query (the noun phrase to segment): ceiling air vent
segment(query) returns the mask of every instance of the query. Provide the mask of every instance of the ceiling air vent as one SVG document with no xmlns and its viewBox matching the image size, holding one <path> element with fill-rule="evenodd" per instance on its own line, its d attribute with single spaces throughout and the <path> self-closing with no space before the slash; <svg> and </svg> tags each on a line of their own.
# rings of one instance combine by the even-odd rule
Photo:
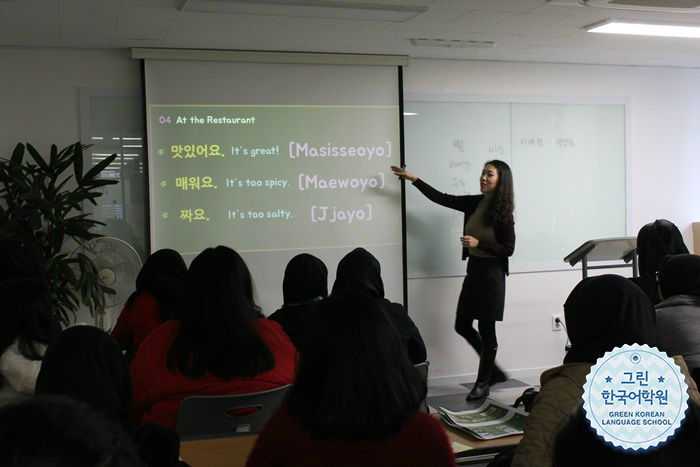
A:
<svg viewBox="0 0 700 467">
<path fill-rule="evenodd" d="M 594 7 L 618 9 L 645 11 L 672 12 L 685 12 L 696 13 L 700 12 L 700 0 L 579 0 L 579 3 L 589 7 Z"/>
</svg>

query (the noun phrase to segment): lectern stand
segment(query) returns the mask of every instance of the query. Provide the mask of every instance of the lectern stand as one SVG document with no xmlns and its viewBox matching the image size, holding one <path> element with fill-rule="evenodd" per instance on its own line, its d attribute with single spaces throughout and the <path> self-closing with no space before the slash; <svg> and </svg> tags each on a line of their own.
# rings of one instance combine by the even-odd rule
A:
<svg viewBox="0 0 700 467">
<path fill-rule="evenodd" d="M 636 237 L 620 237 L 614 238 L 589 240 L 577 248 L 563 259 L 574 267 L 580 260 L 582 263 L 582 272 L 583 278 L 587 278 L 589 269 L 601 269 L 625 267 L 632 267 L 633 271 L 633 277 L 638 277 L 638 270 L 636 248 Z M 626 264 L 616 264 L 596 266 L 588 266 L 589 261 L 610 261 L 613 260 L 621 260 Z"/>
</svg>

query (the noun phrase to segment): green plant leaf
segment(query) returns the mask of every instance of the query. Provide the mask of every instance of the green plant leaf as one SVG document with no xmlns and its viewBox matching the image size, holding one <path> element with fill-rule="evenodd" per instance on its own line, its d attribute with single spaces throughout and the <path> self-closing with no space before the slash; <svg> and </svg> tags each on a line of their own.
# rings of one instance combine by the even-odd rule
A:
<svg viewBox="0 0 700 467">
<path fill-rule="evenodd" d="M 118 183 L 118 180 L 106 179 L 95 179 L 92 181 L 88 181 L 83 184 L 84 187 L 89 189 L 98 188 L 104 186 L 116 184 Z"/>
<path fill-rule="evenodd" d="M 24 193 L 20 196 L 20 198 L 28 201 L 31 200 L 43 200 L 43 197 L 41 193 L 35 191 L 32 191 Z"/>
<path fill-rule="evenodd" d="M 74 144 L 73 154 L 74 152 L 73 163 L 75 173 L 75 177 L 78 184 L 82 184 L 83 174 L 83 154 L 81 144 L 78 142 Z"/>
<path fill-rule="evenodd" d="M 98 163 L 89 170 L 84 176 L 81 181 L 81 185 L 93 179 L 116 159 L 117 155 L 118 154 L 114 153 Z"/>
<path fill-rule="evenodd" d="M 18 143 L 14 150 L 10 160 L 13 164 L 21 164 L 23 160 L 25 147 L 22 143 Z"/>
<path fill-rule="evenodd" d="M 48 162 L 32 146 L 19 143 L 10 159 L 0 159 L 0 236 L 33 237 L 40 246 L 46 259 L 46 277 L 56 302 L 55 316 L 64 324 L 69 324 L 71 313 L 74 318 L 81 305 L 87 307 L 92 315 L 104 313 L 105 293 L 114 292 L 100 281 L 95 265 L 88 256 L 73 256 L 63 251 L 69 238 L 82 243 L 101 236 L 89 230 L 97 225 L 104 225 L 83 212 L 82 202 L 86 200 L 93 201 L 101 195 L 99 188 L 113 184 L 114 180 L 96 179 L 100 172 L 116 158 L 116 154 L 92 168 L 87 174 L 83 175 L 79 160 L 82 156 L 82 151 L 89 146 L 77 143 L 60 150 L 53 144 Z M 66 172 L 72 165 L 77 172 L 78 182 L 85 180 L 86 186 L 78 184 L 77 188 L 66 189 L 67 184 L 74 175 Z M 24 159 L 25 148 L 29 150 L 31 158 Z"/>
<path fill-rule="evenodd" d="M 27 143 L 27 148 L 30 155 L 39 167 L 45 171 L 49 171 L 49 167 L 46 162 L 40 154 L 31 144 Z"/>
<path fill-rule="evenodd" d="M 54 143 L 51 147 L 49 163 L 50 167 L 54 167 L 57 161 L 58 157 L 58 152 L 57 147 Z"/>
<path fill-rule="evenodd" d="M 59 174 L 63 173 L 64 171 L 73 165 L 73 160 L 70 158 L 68 159 L 60 162 L 56 164 L 54 175 L 57 178 Z"/>
</svg>

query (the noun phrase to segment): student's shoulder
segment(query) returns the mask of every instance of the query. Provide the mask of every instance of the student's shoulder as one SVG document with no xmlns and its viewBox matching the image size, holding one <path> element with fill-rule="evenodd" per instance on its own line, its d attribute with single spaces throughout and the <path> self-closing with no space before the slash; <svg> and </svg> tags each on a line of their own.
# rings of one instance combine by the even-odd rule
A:
<svg viewBox="0 0 700 467">
<path fill-rule="evenodd" d="M 287 345 L 293 348 L 293 344 L 279 322 L 265 318 L 259 318 L 255 320 L 255 325 L 262 338 L 270 345 L 271 341 L 277 342 L 281 345 L 285 346 Z"/>
<path fill-rule="evenodd" d="M 168 320 L 159 326 L 145 337 L 140 346 L 146 348 L 150 346 L 162 347 L 166 343 L 170 344 L 176 335 L 180 322 L 179 320 Z"/>
<path fill-rule="evenodd" d="M 282 327 L 275 319 L 271 319 L 271 317 L 266 318 L 259 318 L 255 319 L 255 326 L 260 333 L 266 333 L 275 334 L 279 332 L 283 332 Z M 280 317 L 277 314 L 276 317 Z"/>
<path fill-rule="evenodd" d="M 134 301 L 134 303 L 147 304 L 157 304 L 157 300 L 155 296 L 150 293 L 146 291 L 141 291 L 138 295 Z"/>
<path fill-rule="evenodd" d="M 438 419 L 434 416 L 426 412 L 418 411 L 407 421 L 407 426 L 411 429 L 425 432 L 440 433 L 444 433 L 444 430 Z"/>
</svg>

